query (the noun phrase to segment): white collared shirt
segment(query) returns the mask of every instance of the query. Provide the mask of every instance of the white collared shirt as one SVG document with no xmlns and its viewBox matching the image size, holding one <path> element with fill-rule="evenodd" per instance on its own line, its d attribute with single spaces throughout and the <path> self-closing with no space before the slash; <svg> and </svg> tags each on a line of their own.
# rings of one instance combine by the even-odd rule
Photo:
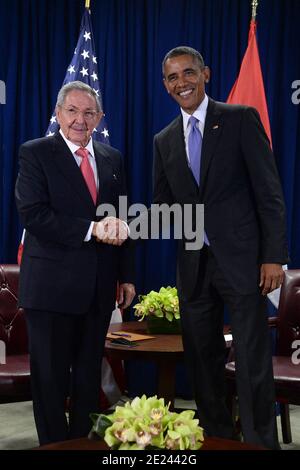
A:
<svg viewBox="0 0 300 470">
<path fill-rule="evenodd" d="M 192 115 L 193 116 L 199 120 L 197 121 L 199 121 L 197 125 L 201 133 L 201 134 L 203 138 L 206 117 L 208 104 L 208 98 L 206 94 L 203 100 L 200 104 L 198 108 L 196 109 Z M 181 111 L 183 119 L 183 127 L 186 153 L 188 161 L 190 161 L 189 155 L 188 144 L 188 139 L 191 128 L 189 121 L 191 115 L 187 113 L 181 108 Z"/>
</svg>

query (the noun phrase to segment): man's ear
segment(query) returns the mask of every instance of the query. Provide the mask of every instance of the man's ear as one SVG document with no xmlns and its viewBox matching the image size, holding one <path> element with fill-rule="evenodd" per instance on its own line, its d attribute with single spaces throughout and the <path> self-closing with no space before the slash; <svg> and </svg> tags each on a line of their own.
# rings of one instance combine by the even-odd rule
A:
<svg viewBox="0 0 300 470">
<path fill-rule="evenodd" d="M 60 123 L 60 110 L 59 106 L 56 106 L 55 110 L 56 118 L 59 125 Z"/>
<path fill-rule="evenodd" d="M 210 80 L 210 70 L 208 66 L 205 66 L 203 72 L 205 84 L 206 82 L 207 84 Z"/>
<path fill-rule="evenodd" d="M 170 90 L 169 89 L 168 84 L 165 78 L 163 78 L 163 82 L 166 89 L 168 93 L 169 94 L 170 94 Z"/>
<path fill-rule="evenodd" d="M 97 121 L 94 127 L 97 128 L 101 120 L 104 115 L 104 112 L 102 111 L 100 111 L 98 117 Z"/>
</svg>

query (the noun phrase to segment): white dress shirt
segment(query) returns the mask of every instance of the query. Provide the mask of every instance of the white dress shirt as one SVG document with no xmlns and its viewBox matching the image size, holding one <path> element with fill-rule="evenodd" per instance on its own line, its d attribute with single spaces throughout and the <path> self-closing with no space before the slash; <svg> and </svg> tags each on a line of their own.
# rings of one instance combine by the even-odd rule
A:
<svg viewBox="0 0 300 470">
<path fill-rule="evenodd" d="M 201 133 L 203 139 L 204 128 L 205 126 L 206 113 L 207 115 L 208 98 L 206 94 L 203 100 L 199 106 L 194 112 L 192 115 L 193 116 L 198 119 L 198 121 L 197 125 Z M 187 113 L 181 108 L 181 111 L 183 119 L 183 127 L 185 143 L 186 153 L 188 161 L 189 163 L 190 159 L 189 156 L 188 143 L 188 139 L 191 128 L 189 121 L 191 115 Z"/>
</svg>

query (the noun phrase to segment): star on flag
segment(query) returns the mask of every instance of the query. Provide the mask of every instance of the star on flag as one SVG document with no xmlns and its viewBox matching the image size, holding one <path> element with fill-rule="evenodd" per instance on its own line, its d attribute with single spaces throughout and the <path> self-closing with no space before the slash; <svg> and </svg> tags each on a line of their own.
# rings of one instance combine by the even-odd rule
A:
<svg viewBox="0 0 300 470">
<path fill-rule="evenodd" d="M 83 16 L 78 40 L 71 62 L 68 67 L 66 75 L 63 84 L 68 83 L 72 81 L 79 80 L 91 86 L 97 95 L 102 107 L 102 100 L 100 88 L 98 67 L 97 62 L 97 57 L 94 48 L 94 44 L 89 10 L 87 8 Z M 93 134 L 93 139 L 104 143 L 109 144 L 109 132 L 104 116 L 103 116 L 96 130 Z M 46 135 L 51 136 L 58 131 L 59 127 L 56 118 L 55 111 L 54 111 L 50 120 Z"/>
</svg>

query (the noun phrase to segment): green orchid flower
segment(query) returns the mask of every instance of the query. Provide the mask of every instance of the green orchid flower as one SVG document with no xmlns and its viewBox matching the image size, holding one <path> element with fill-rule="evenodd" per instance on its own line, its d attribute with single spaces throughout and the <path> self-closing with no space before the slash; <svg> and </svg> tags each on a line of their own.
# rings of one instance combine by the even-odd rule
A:
<svg viewBox="0 0 300 470">
<path fill-rule="evenodd" d="M 128 450 L 159 449 L 184 450 L 188 449 L 195 450 L 200 449 L 204 440 L 203 435 L 203 430 L 199 425 L 198 419 L 194 419 L 195 412 L 190 410 L 186 410 L 180 413 L 170 412 L 169 405 L 165 405 L 164 399 L 155 396 L 148 398 L 144 394 L 141 398 L 137 397 L 123 406 L 117 406 L 114 412 L 110 416 L 102 415 L 92 414 L 93 426 L 92 430 L 105 440 L 108 446 L 113 449 Z"/>
<path fill-rule="evenodd" d="M 167 318 L 170 322 L 175 319 L 179 319 L 180 317 L 178 296 L 176 287 L 162 287 L 158 292 L 154 291 L 150 291 L 147 295 L 139 295 L 139 302 L 134 307 L 136 317 L 140 317 L 139 321 L 142 321 L 145 317 L 150 315 L 155 316 L 159 318 Z"/>
</svg>

